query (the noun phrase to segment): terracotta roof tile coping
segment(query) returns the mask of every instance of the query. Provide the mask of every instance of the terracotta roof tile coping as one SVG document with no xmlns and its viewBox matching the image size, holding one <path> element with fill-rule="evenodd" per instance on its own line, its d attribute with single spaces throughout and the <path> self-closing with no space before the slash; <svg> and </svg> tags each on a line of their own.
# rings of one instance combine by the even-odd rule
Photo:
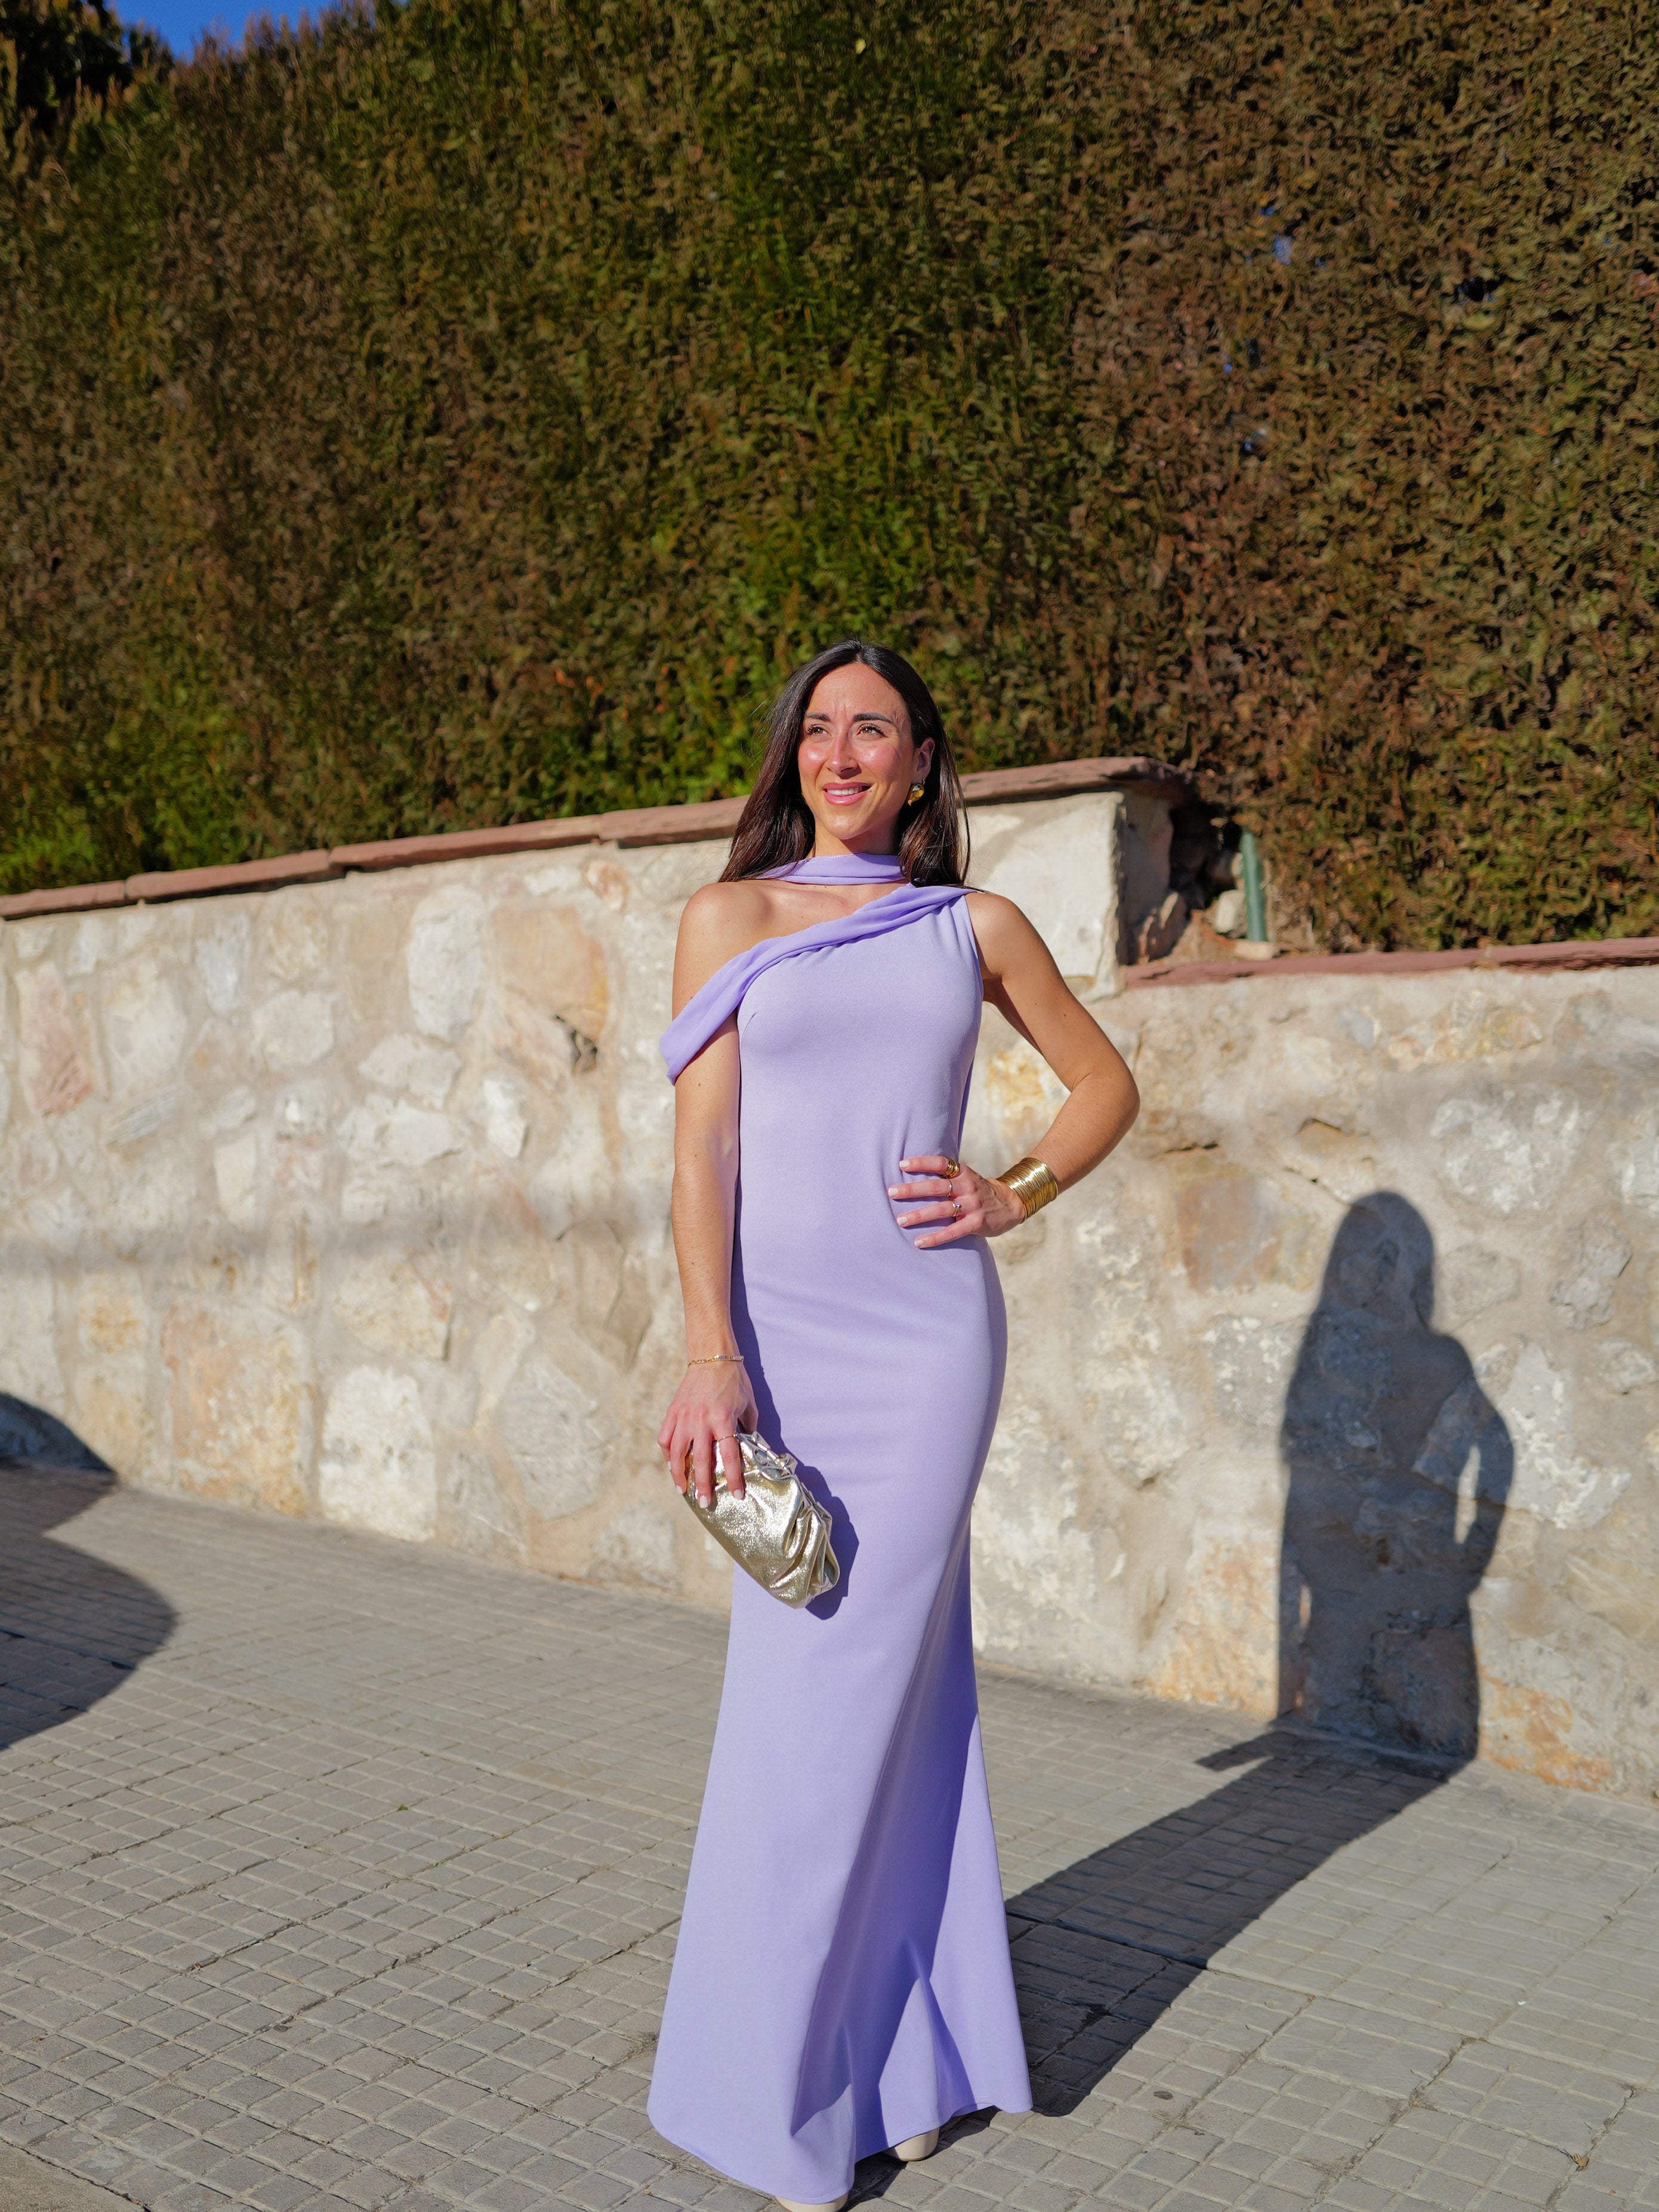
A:
<svg viewBox="0 0 1659 2212">
<path fill-rule="evenodd" d="M 228 893 L 326 880 L 353 870 L 366 872 L 599 842 L 629 847 L 705 841 L 732 834 L 745 802 L 736 798 L 698 803 L 641 808 L 513 825 L 357 844 L 222 866 L 140 874 L 119 883 L 56 889 L 0 897 L 0 920 L 16 920 L 62 912 Z M 1003 804 L 1124 788 L 1177 805 L 1194 796 L 1194 786 L 1182 772 L 1145 757 L 1095 758 L 971 774 L 963 779 L 969 805 Z"/>
<path fill-rule="evenodd" d="M 1197 787 L 1185 773 L 1146 757 L 1091 758 L 1019 769 L 973 772 L 962 777 L 964 795 L 969 804 L 1017 803 L 1023 799 L 1079 795 L 1097 791 L 1127 789 L 1176 807 L 1196 799 Z"/>
<path fill-rule="evenodd" d="M 1659 937 L 1418 951 L 1285 956 L 1273 959 L 1247 958 L 1180 963 L 1165 961 L 1130 967 L 1124 971 L 1125 986 L 1130 989 L 1239 981 L 1268 976 L 1285 977 L 1321 974 L 1396 975 L 1445 970 L 1508 968 L 1528 971 L 1571 971 L 1659 963 Z"/>
<path fill-rule="evenodd" d="M 125 880 L 45 890 L 0 898 L 0 920 L 122 906 L 131 902 Z"/>
<path fill-rule="evenodd" d="M 315 851 L 237 864 L 142 874 L 128 878 L 125 887 L 129 903 L 151 902 L 331 879 L 344 872 L 344 868 L 329 851 Z"/>
<path fill-rule="evenodd" d="M 734 830 L 744 800 L 738 799 L 628 810 L 528 823 L 353 845 L 220 866 L 134 875 L 123 881 L 51 889 L 0 897 L 0 921 L 330 880 L 351 871 L 374 872 L 454 860 L 603 843 L 630 847 L 712 840 Z M 1567 971 L 1659 963 L 1659 937 L 1434 951 L 1371 952 L 1146 963 L 1124 971 L 1127 988 L 1195 985 L 1316 974 L 1405 975 L 1449 969 L 1506 967 L 1534 971 Z M 1185 774 L 1146 757 L 1095 758 L 969 774 L 962 780 L 969 805 L 1010 804 L 1124 788 L 1176 806 L 1196 796 Z"/>
<path fill-rule="evenodd" d="M 744 803 L 739 798 L 672 806 L 627 810 L 592 816 L 562 817 L 541 822 L 334 848 L 331 856 L 341 867 L 370 872 L 458 859 L 556 848 L 599 842 L 628 846 L 704 841 L 728 835 L 734 830 Z"/>
</svg>

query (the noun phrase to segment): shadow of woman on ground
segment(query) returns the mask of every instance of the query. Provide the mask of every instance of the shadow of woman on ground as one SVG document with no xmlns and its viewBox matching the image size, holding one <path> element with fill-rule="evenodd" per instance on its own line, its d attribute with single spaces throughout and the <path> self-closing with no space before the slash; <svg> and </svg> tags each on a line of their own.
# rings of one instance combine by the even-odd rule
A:
<svg viewBox="0 0 1659 2212">
<path fill-rule="evenodd" d="M 167 1642 L 177 1621 L 173 1607 L 143 1580 L 48 1533 L 114 1490 L 117 1477 L 70 1430 L 31 1407 L 0 1394 L 0 1434 L 9 1449 L 26 1443 L 32 1458 L 0 1457 L 0 1753 L 85 1711 L 125 1682 L 138 1665 Z M 32 1455 L 48 1449 L 55 1464 Z"/>
<path fill-rule="evenodd" d="M 1379 1191 L 1353 1204 L 1339 1228 L 1289 1384 L 1279 1437 L 1288 1474 L 1282 1539 L 1279 1726 L 1199 1764 L 1250 1769 L 1212 1794 L 1119 1840 L 1010 1900 L 1010 1929 L 1038 2108 L 1071 2112 L 1223 1948 L 1327 1859 L 1434 1791 L 1476 1751 L 1480 1711 L 1468 1601 L 1492 1559 L 1513 1470 L 1510 1440 L 1460 1342 L 1433 1328 L 1434 1246 L 1426 1223 L 1403 1197 Z"/>
</svg>

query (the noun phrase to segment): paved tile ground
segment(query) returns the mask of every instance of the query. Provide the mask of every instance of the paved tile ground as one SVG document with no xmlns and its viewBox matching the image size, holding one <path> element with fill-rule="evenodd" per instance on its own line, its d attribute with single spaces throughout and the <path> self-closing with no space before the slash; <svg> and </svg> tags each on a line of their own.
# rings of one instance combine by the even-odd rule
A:
<svg viewBox="0 0 1659 2212">
<path fill-rule="evenodd" d="M 340 1534 L 14 1471 L 0 1478 L 0 2139 L 158 2212 L 452 2212 L 653 2202 L 739 2212 L 761 2203 L 653 2136 L 643 2099 L 717 1698 L 721 1626 L 675 1609 Z M 1062 2212 L 1087 2203 L 1142 2212 L 1295 2212 L 1318 2203 L 1349 2212 L 1659 2212 L 1659 1814 L 1472 1768 L 1449 1778 L 1200 1713 L 991 1676 L 983 1682 L 987 1741 L 1040 2112 L 963 2121 L 924 2166 L 863 2166 L 858 2195 L 940 2212 Z"/>
<path fill-rule="evenodd" d="M 0 2207 L 6 2212 L 129 2212 L 129 2200 L 8 2143 L 0 2142 Z"/>
</svg>

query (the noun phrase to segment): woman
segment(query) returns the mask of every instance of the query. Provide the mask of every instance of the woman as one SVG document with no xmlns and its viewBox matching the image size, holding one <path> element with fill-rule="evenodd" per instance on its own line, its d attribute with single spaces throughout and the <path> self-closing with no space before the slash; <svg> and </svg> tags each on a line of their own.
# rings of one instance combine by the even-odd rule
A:
<svg viewBox="0 0 1659 2212">
<path fill-rule="evenodd" d="M 787 2206 L 836 2212 L 863 2155 L 927 2156 L 957 2113 L 1030 2106 L 979 1738 L 969 1607 L 969 1514 L 1000 1400 L 1006 1337 L 998 1278 L 986 1244 L 1092 1169 L 1128 1129 L 1139 1103 L 1128 1069 L 1065 984 L 1032 925 L 1006 899 L 965 889 L 962 793 L 936 706 L 921 678 L 898 654 L 853 640 L 825 651 L 788 680 L 723 878 L 690 900 L 679 933 L 665 1059 L 678 1087 L 673 1220 L 688 1333 L 688 1364 L 659 1437 L 676 1485 L 710 1501 L 716 1468 L 740 1491 L 735 1433 L 757 1428 L 832 1510 L 840 1584 L 797 1613 L 737 1575 L 722 1705 L 651 2090 L 650 2118 L 664 2136 Z M 993 1180 L 956 1159 L 984 997 L 1040 1049 L 1070 1094 L 1033 1160 Z"/>
</svg>

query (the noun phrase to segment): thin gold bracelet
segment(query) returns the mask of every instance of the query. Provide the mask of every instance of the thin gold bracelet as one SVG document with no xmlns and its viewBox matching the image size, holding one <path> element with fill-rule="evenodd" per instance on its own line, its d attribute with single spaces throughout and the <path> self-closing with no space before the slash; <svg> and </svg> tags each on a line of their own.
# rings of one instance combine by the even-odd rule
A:
<svg viewBox="0 0 1659 2212">
<path fill-rule="evenodd" d="M 1041 1160 L 1029 1155 L 995 1179 L 1009 1190 L 1021 1206 L 1024 1218 L 1027 1220 L 1060 1194 L 1058 1182 L 1050 1169 Z"/>
<path fill-rule="evenodd" d="M 686 1359 L 687 1367 L 697 1364 L 729 1363 L 735 1364 L 744 1364 L 744 1356 L 740 1354 L 720 1354 Z"/>
</svg>

